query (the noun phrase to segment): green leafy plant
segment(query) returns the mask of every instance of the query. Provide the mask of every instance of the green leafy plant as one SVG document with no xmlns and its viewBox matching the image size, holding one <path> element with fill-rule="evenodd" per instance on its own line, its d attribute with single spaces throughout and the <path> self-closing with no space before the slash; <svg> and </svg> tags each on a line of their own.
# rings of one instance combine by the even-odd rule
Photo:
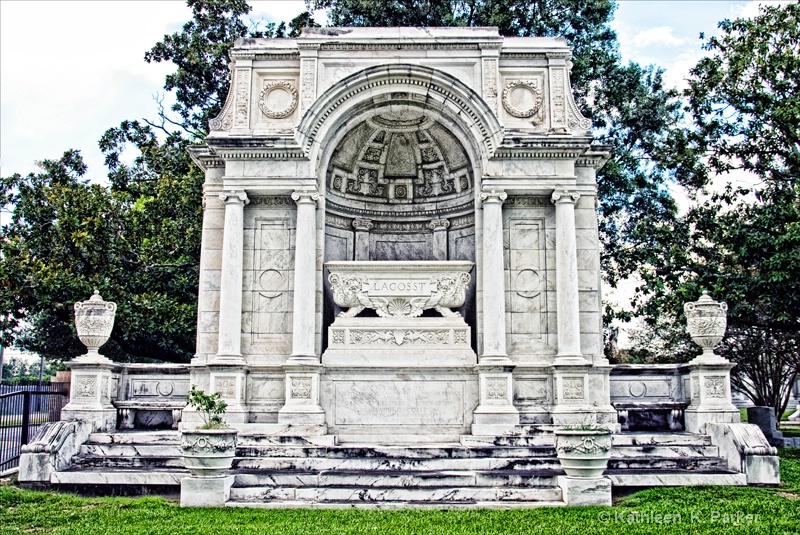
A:
<svg viewBox="0 0 800 535">
<path fill-rule="evenodd" d="M 198 410 L 205 423 L 199 429 L 218 429 L 227 427 L 222 416 L 227 409 L 227 405 L 221 398 L 220 393 L 207 394 L 201 389 L 197 389 L 195 385 L 192 385 L 187 398 L 188 405 Z"/>
</svg>

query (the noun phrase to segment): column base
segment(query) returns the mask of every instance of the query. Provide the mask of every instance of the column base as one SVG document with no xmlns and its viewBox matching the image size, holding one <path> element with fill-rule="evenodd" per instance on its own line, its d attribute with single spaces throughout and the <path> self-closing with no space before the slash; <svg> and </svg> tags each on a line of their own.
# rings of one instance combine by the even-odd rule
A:
<svg viewBox="0 0 800 535">
<path fill-rule="evenodd" d="M 228 365 L 243 366 L 247 364 L 245 358 L 241 355 L 216 355 L 210 358 L 206 364 L 211 365 Z"/>
<path fill-rule="evenodd" d="M 278 412 L 278 423 L 293 426 L 316 426 L 323 434 L 327 431 L 326 422 L 326 415 L 319 403 L 319 371 L 321 367 L 318 356 L 291 356 L 285 367 L 286 379 L 286 403 Z"/>
<path fill-rule="evenodd" d="M 230 497 L 230 490 L 234 481 L 234 476 L 222 476 L 224 477 L 205 478 L 187 477 L 181 479 L 181 490 L 180 505 L 183 507 L 223 507 Z"/>
</svg>

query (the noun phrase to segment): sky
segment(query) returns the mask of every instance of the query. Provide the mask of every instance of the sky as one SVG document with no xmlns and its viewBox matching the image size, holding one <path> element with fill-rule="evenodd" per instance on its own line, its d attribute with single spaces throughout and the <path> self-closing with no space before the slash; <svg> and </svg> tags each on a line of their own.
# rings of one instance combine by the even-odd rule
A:
<svg viewBox="0 0 800 535">
<path fill-rule="evenodd" d="M 89 168 L 88 179 L 103 183 L 106 173 L 97 142 L 105 130 L 127 119 L 155 118 L 157 109 L 154 97 L 163 96 L 168 106 L 172 99 L 162 89 L 165 75 L 172 71 L 172 64 L 147 64 L 143 54 L 166 35 L 177 31 L 192 17 L 189 8 L 180 0 L 46 1 L 0 0 L 0 176 L 37 171 L 36 160 L 59 158 L 68 148 L 80 150 Z M 622 60 L 657 65 L 664 69 L 667 84 L 681 87 L 689 70 L 703 55 L 699 33 L 716 34 L 719 20 L 756 15 L 759 1 L 621 0 L 611 27 L 618 33 Z M 275 21 L 289 20 L 306 9 L 302 0 L 250 1 L 253 20 Z M 315 14 L 319 22 L 324 23 L 324 12 Z"/>
<path fill-rule="evenodd" d="M 89 179 L 103 181 L 106 174 L 97 142 L 105 130 L 125 120 L 156 116 L 155 94 L 164 96 L 163 77 L 172 70 L 171 64 L 146 64 L 143 55 L 166 34 L 179 31 L 182 24 L 190 19 L 190 11 L 183 1 L 171 0 L 99 1 L 38 1 L 0 0 L 0 176 L 37 171 L 36 160 L 58 158 L 68 148 L 80 149 L 89 167 Z M 720 19 L 755 14 L 757 2 L 733 1 L 657 1 L 621 0 L 612 27 L 617 31 L 623 60 L 662 66 L 669 85 L 681 85 L 689 69 L 702 55 L 700 33 L 713 34 Z M 303 1 L 293 0 L 252 1 L 252 19 L 289 20 L 305 9 Z M 324 21 L 324 13 L 317 13 L 317 18 Z"/>
</svg>

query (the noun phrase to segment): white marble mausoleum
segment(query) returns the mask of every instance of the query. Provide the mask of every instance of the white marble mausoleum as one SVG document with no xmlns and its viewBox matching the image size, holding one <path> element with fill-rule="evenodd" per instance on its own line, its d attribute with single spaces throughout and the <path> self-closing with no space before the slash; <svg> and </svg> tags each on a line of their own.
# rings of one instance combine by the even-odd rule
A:
<svg viewBox="0 0 800 535">
<path fill-rule="evenodd" d="M 731 398 L 728 361 L 712 353 L 725 331 L 725 305 L 706 296 L 686 306 L 689 331 L 705 352 L 689 363 L 672 365 L 610 365 L 603 354 L 596 174 L 610 156 L 608 147 L 594 144 L 589 122 L 576 107 L 570 82 L 571 52 L 562 38 L 502 38 L 496 28 L 315 28 L 294 39 L 245 39 L 231 49 L 231 91 L 204 144 L 190 148 L 191 157 L 205 172 L 196 357 L 188 364 L 119 364 L 97 352 L 111 334 L 116 306 L 97 295 L 76 306 L 76 326 L 90 352 L 71 362 L 71 393 L 61 421 L 42 426 L 20 457 L 19 482 L 73 489 L 145 488 L 180 493 L 182 505 L 281 507 L 529 507 L 539 505 L 611 505 L 612 487 L 778 484 L 778 456 L 758 427 L 741 423 Z M 229 406 L 224 418 L 238 433 L 217 429 L 215 437 L 196 430 L 202 416 L 186 404 L 190 385 L 220 396 Z M 561 442 L 576 431 L 588 432 L 574 443 Z"/>
<path fill-rule="evenodd" d="M 501 38 L 495 29 L 431 28 L 331 29 L 306 29 L 299 39 L 242 40 L 233 48 L 231 90 L 221 115 L 212 121 L 206 146 L 192 150 L 192 157 L 206 172 L 197 356 L 192 363 L 193 382 L 222 395 L 230 405 L 228 420 L 242 427 L 265 424 L 302 429 L 304 434 L 334 434 L 339 441 L 442 442 L 467 434 L 490 435 L 510 432 L 519 424 L 575 422 L 591 417 L 600 423 L 616 423 L 617 415 L 610 403 L 609 364 L 603 356 L 595 172 L 608 159 L 607 147 L 593 145 L 589 121 L 581 115 L 573 99 L 569 76 L 571 51 L 560 38 Z M 456 299 L 434 302 L 452 286 Z"/>
</svg>

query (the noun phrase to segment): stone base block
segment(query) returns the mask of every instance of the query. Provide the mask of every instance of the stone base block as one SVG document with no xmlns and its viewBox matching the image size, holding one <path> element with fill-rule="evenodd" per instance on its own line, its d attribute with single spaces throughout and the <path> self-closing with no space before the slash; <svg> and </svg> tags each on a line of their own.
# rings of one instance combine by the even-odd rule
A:
<svg viewBox="0 0 800 535">
<path fill-rule="evenodd" d="M 223 507 L 230 497 L 230 490 L 234 480 L 234 476 L 223 476 L 225 477 L 207 478 L 202 478 L 188 477 L 181 479 L 181 492 L 180 505 L 183 507 Z"/>
<path fill-rule="evenodd" d="M 611 481 L 607 477 L 593 478 L 578 478 L 566 476 L 558 476 L 558 484 L 561 488 L 564 502 L 568 505 L 575 506 L 594 506 L 599 505 L 612 506 Z"/>
<path fill-rule="evenodd" d="M 299 426 L 305 427 L 310 426 L 319 426 L 324 427 L 326 422 L 325 411 L 310 411 L 299 409 L 299 410 L 286 406 L 279 411 L 278 416 L 278 421 L 280 425 Z M 326 434 L 324 432 L 320 434 Z"/>
<path fill-rule="evenodd" d="M 117 410 L 112 406 L 105 408 L 70 408 L 71 403 L 61 411 L 61 419 L 65 421 L 78 420 L 92 424 L 92 432 L 109 432 L 116 429 L 117 417 Z"/>
<path fill-rule="evenodd" d="M 685 430 L 690 433 L 701 434 L 707 434 L 707 425 L 718 423 L 740 423 L 740 414 L 738 410 L 697 410 L 687 409 L 684 413 Z"/>
<path fill-rule="evenodd" d="M 745 470 L 748 485 L 780 485 L 779 461 L 779 457 L 774 455 L 747 455 L 744 460 Z"/>
</svg>

